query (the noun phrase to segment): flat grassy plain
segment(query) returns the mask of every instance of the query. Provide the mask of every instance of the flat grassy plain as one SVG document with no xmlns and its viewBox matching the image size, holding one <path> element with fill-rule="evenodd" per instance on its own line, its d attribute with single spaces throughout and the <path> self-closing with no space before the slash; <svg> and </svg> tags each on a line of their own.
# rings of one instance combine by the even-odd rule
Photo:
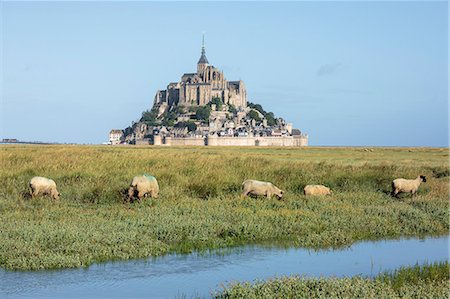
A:
<svg viewBox="0 0 450 299">
<path fill-rule="evenodd" d="M 387 272 L 377 276 L 373 279 L 359 276 L 348 278 L 308 278 L 295 276 L 287 277 L 283 277 L 266 281 L 257 281 L 253 283 L 236 283 L 228 286 L 215 294 L 214 298 L 220 299 L 245 298 L 372 298 L 376 299 L 381 298 L 449 298 L 450 293 L 449 274 L 449 266 L 448 262 L 443 262 L 434 264 L 402 268 L 392 272 Z"/>
<path fill-rule="evenodd" d="M 28 270 L 87 266 L 95 262 L 156 256 L 171 252 L 184 252 L 254 243 L 284 246 L 302 246 L 312 248 L 332 248 L 351 245 L 355 241 L 444 235 L 449 233 L 449 149 L 411 148 L 257 148 L 164 147 L 37 145 L 0 145 L 0 233 L 0 267 L 7 269 Z M 134 175 L 148 173 L 157 177 L 160 187 L 160 196 L 157 200 L 148 198 L 141 203 L 124 203 L 124 194 Z M 269 181 L 286 191 L 283 200 L 260 198 L 241 198 L 241 183 L 248 178 Z M 61 198 L 58 202 L 44 196 L 31 200 L 27 194 L 29 180 L 36 175 L 48 177 L 56 181 Z M 420 174 L 427 175 L 427 182 L 421 185 L 417 196 L 413 198 L 409 195 L 396 199 L 390 196 L 392 180 L 399 177 L 414 178 Z M 308 184 L 325 184 L 333 189 L 334 195 L 325 197 L 304 197 L 302 188 Z"/>
</svg>

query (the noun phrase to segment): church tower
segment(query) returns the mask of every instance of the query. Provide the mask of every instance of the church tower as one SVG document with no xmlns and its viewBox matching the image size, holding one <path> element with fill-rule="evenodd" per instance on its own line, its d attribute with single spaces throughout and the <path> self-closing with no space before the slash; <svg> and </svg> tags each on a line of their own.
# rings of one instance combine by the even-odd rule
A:
<svg viewBox="0 0 450 299">
<path fill-rule="evenodd" d="M 202 43 L 202 47 L 201 56 L 197 64 L 197 74 L 203 74 L 204 70 L 206 69 L 209 64 L 209 63 L 206 57 L 205 53 L 204 38 L 204 34 L 203 36 Z"/>
</svg>

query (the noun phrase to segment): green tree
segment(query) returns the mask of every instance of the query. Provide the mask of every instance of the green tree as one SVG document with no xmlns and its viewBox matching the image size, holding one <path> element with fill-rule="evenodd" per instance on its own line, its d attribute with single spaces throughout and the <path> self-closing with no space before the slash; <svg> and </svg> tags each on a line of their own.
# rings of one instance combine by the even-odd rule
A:
<svg viewBox="0 0 450 299">
<path fill-rule="evenodd" d="M 181 106 L 178 106 L 174 107 L 172 111 L 177 114 L 183 114 L 185 111 L 185 107 L 180 105 Z"/>
<path fill-rule="evenodd" d="M 235 114 L 237 113 L 237 109 L 236 108 L 233 104 L 229 104 L 228 107 L 228 111 L 231 113 Z"/>
<path fill-rule="evenodd" d="M 153 121 L 157 119 L 157 113 L 156 111 L 152 109 L 151 111 L 147 110 L 142 113 L 142 117 L 141 117 L 140 121 Z"/>
<path fill-rule="evenodd" d="M 261 121 L 261 117 L 260 119 L 259 115 L 256 111 L 252 110 L 248 113 L 248 117 L 249 115 L 250 119 L 254 119 L 256 121 Z"/>
<path fill-rule="evenodd" d="M 258 111 L 266 118 L 268 127 L 269 126 L 273 126 L 276 125 L 277 121 L 276 120 L 273 112 L 266 112 L 260 104 L 254 104 L 250 102 L 248 102 L 248 107 L 249 107 Z"/>
<path fill-rule="evenodd" d="M 211 111 L 211 107 L 209 106 L 202 106 L 204 107 L 199 107 L 196 112 L 196 119 L 199 120 L 205 121 L 209 120 L 210 115 Z"/>
<path fill-rule="evenodd" d="M 210 104 L 215 104 L 216 106 L 216 111 L 221 111 L 223 104 L 222 99 L 218 97 L 214 97 L 210 102 Z"/>
<path fill-rule="evenodd" d="M 179 128 L 183 128 L 187 127 L 189 132 L 195 132 L 197 128 L 197 126 L 194 122 L 190 121 L 186 121 L 188 122 L 177 122 L 179 123 L 175 124 L 175 127 Z"/>
<path fill-rule="evenodd" d="M 164 126 L 173 127 L 175 123 L 175 121 L 171 119 L 164 119 L 161 124 Z"/>
<path fill-rule="evenodd" d="M 271 112 L 270 112 L 266 114 L 265 117 L 267 121 L 267 125 L 270 126 L 275 126 L 277 122 L 276 121 L 274 114 Z"/>
<path fill-rule="evenodd" d="M 187 127 L 189 132 L 195 132 L 197 129 L 197 125 L 193 122 L 187 122 Z"/>
<path fill-rule="evenodd" d="M 157 111 L 153 110 L 148 111 L 148 110 L 143 112 L 140 121 L 145 123 L 150 126 L 154 126 L 159 124 L 159 122 L 157 118 Z"/>
</svg>

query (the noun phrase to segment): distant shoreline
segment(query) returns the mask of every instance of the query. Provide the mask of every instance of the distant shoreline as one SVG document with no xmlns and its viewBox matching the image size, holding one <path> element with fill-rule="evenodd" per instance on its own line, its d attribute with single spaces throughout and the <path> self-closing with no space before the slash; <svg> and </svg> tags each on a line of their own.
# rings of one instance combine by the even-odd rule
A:
<svg viewBox="0 0 450 299">
<path fill-rule="evenodd" d="M 97 143 L 88 144 L 78 143 L 68 143 L 46 142 L 35 142 L 19 141 L 17 142 L 0 142 L 0 145 L 58 145 L 65 146 L 63 145 L 80 146 L 94 146 L 117 147 L 136 147 L 138 148 L 149 147 L 153 148 L 158 147 L 166 148 L 168 146 L 141 145 L 130 145 L 126 144 L 116 145 L 112 145 Z M 404 149 L 418 149 L 422 148 L 427 149 L 450 149 L 450 146 L 396 146 L 374 145 L 313 145 L 307 147 L 308 149 L 321 148 L 343 148 L 341 149 L 350 148 L 371 148 L 384 149 L 382 148 L 391 149 L 399 148 Z M 293 147 L 277 146 L 216 146 L 219 147 L 238 148 L 242 147 L 249 148 L 293 148 L 301 150 L 305 150 L 306 148 Z M 175 146 L 169 146 L 175 148 L 192 147 L 196 148 L 197 147 L 202 148 L 205 146 Z"/>
</svg>

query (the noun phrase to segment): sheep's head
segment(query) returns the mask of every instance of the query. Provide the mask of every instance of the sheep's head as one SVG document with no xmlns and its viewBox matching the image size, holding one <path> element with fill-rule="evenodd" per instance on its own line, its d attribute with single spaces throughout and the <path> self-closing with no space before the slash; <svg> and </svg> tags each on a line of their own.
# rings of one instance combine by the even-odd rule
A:
<svg viewBox="0 0 450 299">
<path fill-rule="evenodd" d="M 283 191 L 279 189 L 278 188 L 279 192 L 276 193 L 277 196 L 279 200 L 281 200 L 283 196 L 284 192 L 285 191 Z"/>
<path fill-rule="evenodd" d="M 426 182 L 426 177 L 424 175 L 420 175 L 421 180 L 424 182 Z"/>
<path fill-rule="evenodd" d="M 61 194 L 58 192 L 54 192 L 53 191 L 52 196 L 55 200 L 59 200 Z"/>
</svg>

